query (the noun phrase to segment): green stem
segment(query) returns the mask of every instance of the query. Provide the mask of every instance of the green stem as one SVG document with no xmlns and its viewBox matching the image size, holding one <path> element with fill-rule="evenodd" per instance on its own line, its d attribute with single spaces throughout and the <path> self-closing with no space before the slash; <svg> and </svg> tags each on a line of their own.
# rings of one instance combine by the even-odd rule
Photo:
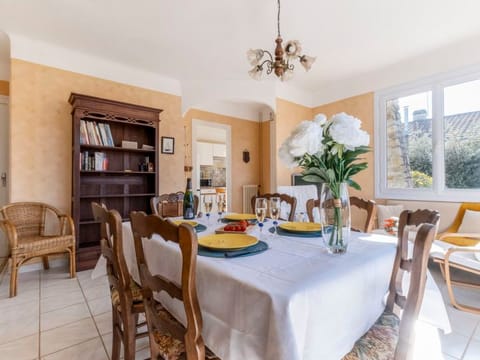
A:
<svg viewBox="0 0 480 360">
<path fill-rule="evenodd" d="M 339 246 L 343 246 L 343 226 L 342 213 L 342 209 L 343 208 L 334 206 L 334 222 L 330 236 L 329 242 L 329 246 L 334 246 L 332 245 Z"/>
</svg>

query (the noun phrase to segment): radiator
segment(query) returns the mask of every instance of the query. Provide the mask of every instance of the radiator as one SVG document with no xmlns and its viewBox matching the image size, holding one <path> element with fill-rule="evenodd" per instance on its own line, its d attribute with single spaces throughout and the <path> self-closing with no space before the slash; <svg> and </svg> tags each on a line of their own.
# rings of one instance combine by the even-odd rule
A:
<svg viewBox="0 0 480 360">
<path fill-rule="evenodd" d="M 258 193 L 258 185 L 243 185 L 243 213 L 250 213 L 248 214 L 254 213 L 254 209 L 252 209 L 251 202 L 252 197 L 256 196 Z"/>
</svg>

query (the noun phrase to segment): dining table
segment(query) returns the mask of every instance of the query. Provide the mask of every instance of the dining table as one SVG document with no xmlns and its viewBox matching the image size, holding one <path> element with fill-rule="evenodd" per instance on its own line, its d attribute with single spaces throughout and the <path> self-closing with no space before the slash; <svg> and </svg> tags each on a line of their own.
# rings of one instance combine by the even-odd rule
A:
<svg viewBox="0 0 480 360">
<path fill-rule="evenodd" d="M 300 233 L 272 233 L 272 220 L 266 221 L 262 230 L 256 225 L 247 230 L 249 234 L 262 240 L 268 247 L 266 251 L 248 256 L 230 257 L 221 256 L 212 257 L 199 255 L 197 259 L 196 284 L 203 320 L 202 334 L 207 345 L 220 359 L 279 360 L 338 360 L 348 353 L 355 343 L 374 323 L 384 309 L 396 248 L 396 239 L 390 236 L 352 232 L 347 251 L 342 254 L 331 254 L 326 250 L 321 236 L 310 236 Z M 181 255 L 177 245 L 154 235 L 151 239 L 143 239 L 145 256 L 150 271 L 180 283 Z M 131 227 L 129 221 L 122 224 L 124 254 L 130 272 L 134 280 L 140 282 Z M 186 323 L 183 304 L 162 292 L 155 297 L 181 322 Z M 448 333 L 450 324 L 440 294 L 440 300 L 436 296 L 434 302 L 436 325 Z M 214 233 L 222 224 L 214 217 L 194 219 L 206 229 L 196 235 L 200 237 Z"/>
</svg>

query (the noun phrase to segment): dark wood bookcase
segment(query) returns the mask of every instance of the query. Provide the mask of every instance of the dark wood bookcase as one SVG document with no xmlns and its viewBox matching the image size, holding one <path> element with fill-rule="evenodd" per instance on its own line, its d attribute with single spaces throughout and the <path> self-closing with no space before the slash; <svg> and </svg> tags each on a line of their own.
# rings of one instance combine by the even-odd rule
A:
<svg viewBox="0 0 480 360">
<path fill-rule="evenodd" d="M 72 214 L 75 225 L 77 248 L 77 270 L 92 268 L 98 259 L 100 252 L 100 224 L 94 221 L 91 206 L 92 201 L 103 203 L 110 209 L 117 209 L 124 220 L 128 220 L 130 211 L 139 210 L 150 213 L 149 201 L 151 197 L 158 195 L 158 129 L 160 109 L 141 106 L 72 93 L 69 99 L 72 109 Z M 95 127 L 109 128 L 114 147 L 106 141 L 85 141 L 85 134 L 80 126 L 88 121 Z M 86 163 L 90 159 L 87 154 L 95 156 L 100 153 L 101 170 L 90 170 Z M 136 148 L 122 147 L 122 141 L 136 142 Z M 146 164 L 147 156 L 150 167 Z"/>
</svg>

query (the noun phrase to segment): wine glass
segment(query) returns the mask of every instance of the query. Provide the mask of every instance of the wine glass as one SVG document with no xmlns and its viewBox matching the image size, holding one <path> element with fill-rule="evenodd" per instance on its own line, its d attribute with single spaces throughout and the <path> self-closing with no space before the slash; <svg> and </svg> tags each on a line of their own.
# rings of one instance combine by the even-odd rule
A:
<svg viewBox="0 0 480 360">
<path fill-rule="evenodd" d="M 221 194 L 217 194 L 217 206 L 218 216 L 219 214 L 218 222 L 222 221 L 222 215 L 225 210 L 226 205 L 225 196 L 226 195 L 219 193 Z"/>
<path fill-rule="evenodd" d="M 205 195 L 203 199 L 204 201 L 204 205 L 207 218 L 207 224 L 210 224 L 210 215 L 212 208 L 213 203 L 212 198 L 211 196 L 207 195 Z"/>
<path fill-rule="evenodd" d="M 262 233 L 263 228 L 263 224 L 267 211 L 267 199 L 265 198 L 257 198 L 255 201 L 255 213 L 258 223 L 260 230 L 260 237 L 262 240 L 263 236 L 263 231 Z"/>
<path fill-rule="evenodd" d="M 277 227 L 278 225 L 278 220 L 280 216 L 281 208 L 281 201 L 280 197 L 272 197 L 270 200 L 270 217 L 272 218 L 274 227 L 274 236 L 279 234 L 278 233 Z"/>
</svg>

